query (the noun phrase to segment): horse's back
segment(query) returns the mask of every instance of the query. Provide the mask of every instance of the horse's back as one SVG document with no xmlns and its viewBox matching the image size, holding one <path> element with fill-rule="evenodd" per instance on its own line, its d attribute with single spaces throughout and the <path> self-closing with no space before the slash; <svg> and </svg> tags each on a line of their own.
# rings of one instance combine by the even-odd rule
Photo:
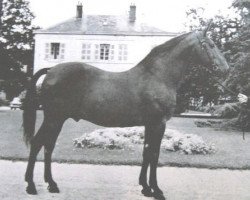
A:
<svg viewBox="0 0 250 200">
<path fill-rule="evenodd" d="M 99 69 L 96 68 L 84 63 L 76 62 L 68 62 L 70 63 L 65 63 L 59 64 L 51 68 L 48 73 L 44 81 L 44 85 L 49 85 L 51 86 L 62 82 L 59 81 L 67 81 L 71 80 L 71 81 L 78 78 L 83 78 L 81 77 L 85 74 L 91 73 L 91 74 L 95 73 L 98 74 Z"/>
<path fill-rule="evenodd" d="M 44 107 L 48 112 L 55 111 L 56 113 L 60 112 L 64 115 L 76 119 L 84 119 L 104 125 L 114 123 L 114 126 L 120 125 L 126 121 L 127 126 L 129 120 L 125 120 L 137 116 L 134 118 L 139 118 L 138 110 L 140 99 L 138 99 L 138 91 L 135 91 L 135 87 L 132 87 L 132 81 L 127 79 L 126 73 L 116 73 L 104 71 L 83 63 L 73 62 L 75 63 L 63 63 L 51 68 L 44 80 L 42 88 L 42 99 Z M 131 121 L 139 121 L 135 119 Z"/>
</svg>

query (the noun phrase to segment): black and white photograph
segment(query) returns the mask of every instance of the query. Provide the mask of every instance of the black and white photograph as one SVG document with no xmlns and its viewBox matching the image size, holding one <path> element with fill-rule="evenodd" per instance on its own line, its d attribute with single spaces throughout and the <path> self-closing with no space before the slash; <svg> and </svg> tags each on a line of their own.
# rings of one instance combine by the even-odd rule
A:
<svg viewBox="0 0 250 200">
<path fill-rule="evenodd" d="M 7 200 L 157 200 L 250 200 L 250 0 L 130 0 L 0 0 L 0 200 Z"/>
</svg>

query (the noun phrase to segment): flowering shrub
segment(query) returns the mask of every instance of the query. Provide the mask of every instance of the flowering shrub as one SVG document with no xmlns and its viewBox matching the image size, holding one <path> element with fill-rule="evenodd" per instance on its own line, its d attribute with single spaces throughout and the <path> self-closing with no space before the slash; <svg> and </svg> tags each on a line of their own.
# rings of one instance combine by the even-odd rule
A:
<svg viewBox="0 0 250 200">
<path fill-rule="evenodd" d="M 184 134 L 177 131 L 171 130 L 172 131 L 166 130 L 165 137 L 163 138 L 162 145 L 161 147 L 166 150 L 171 151 L 180 151 L 181 153 L 188 154 L 205 154 L 214 153 L 215 151 L 215 146 L 212 144 L 206 144 L 201 137 L 193 134 Z"/>
<path fill-rule="evenodd" d="M 80 138 L 76 138 L 74 141 L 74 145 L 78 147 L 89 147 L 87 148 L 98 147 L 108 149 L 122 149 L 127 147 L 131 148 L 135 144 L 141 144 L 143 143 L 144 133 L 144 128 L 140 127 L 129 127 L 127 128 L 113 128 L 99 129 L 92 132 L 83 134 Z"/>
<path fill-rule="evenodd" d="M 74 139 L 74 146 L 81 148 L 91 148 L 95 147 L 107 149 L 117 149 L 132 148 L 136 145 L 142 145 L 144 137 L 144 127 L 130 127 L 128 128 L 113 128 L 99 129 L 94 131 L 90 133 L 86 133 L 79 138 Z M 178 151 L 187 154 L 206 154 L 215 152 L 215 148 L 212 144 L 207 144 L 203 141 L 201 137 L 193 134 L 183 134 L 176 130 L 170 129 L 166 129 L 162 142 L 161 148 L 168 151 Z"/>
</svg>

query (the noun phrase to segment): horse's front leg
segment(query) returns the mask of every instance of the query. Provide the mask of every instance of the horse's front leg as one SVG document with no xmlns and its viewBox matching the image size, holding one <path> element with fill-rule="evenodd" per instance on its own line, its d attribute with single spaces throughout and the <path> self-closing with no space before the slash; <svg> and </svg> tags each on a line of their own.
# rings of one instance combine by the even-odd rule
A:
<svg viewBox="0 0 250 200">
<path fill-rule="evenodd" d="M 147 172 L 150 161 L 149 154 L 149 139 L 148 136 L 150 135 L 146 133 L 149 131 L 148 128 L 145 128 L 145 135 L 143 151 L 143 160 L 140 175 L 139 180 L 139 184 L 142 185 L 143 188 L 141 192 L 145 195 L 145 196 L 150 197 L 152 196 L 152 192 L 150 187 L 149 186 L 147 182 Z"/>
<path fill-rule="evenodd" d="M 162 121 L 155 125 L 155 126 L 152 131 L 152 135 L 151 146 L 151 154 L 150 169 L 150 173 L 149 184 L 153 191 L 153 195 L 156 199 L 165 200 L 165 198 L 162 191 L 158 186 L 157 179 L 157 168 L 160 150 L 161 143 L 165 130 L 166 125 L 166 121 L 164 120 L 162 120 Z"/>
<path fill-rule="evenodd" d="M 145 136 L 144 153 L 143 160 L 146 159 L 146 161 L 145 162 L 150 164 L 150 169 L 149 186 L 151 190 L 152 188 L 152 196 L 153 196 L 157 199 L 163 200 L 165 198 L 162 191 L 161 190 L 158 186 L 157 181 L 157 172 L 156 174 L 158 162 L 159 157 L 160 147 L 163 135 L 165 130 L 166 122 L 165 120 L 159 120 L 158 122 L 152 123 L 145 126 Z M 146 178 L 146 174 L 144 174 L 145 180 Z M 143 169 L 143 165 L 142 168 L 142 172 L 144 172 Z"/>
</svg>

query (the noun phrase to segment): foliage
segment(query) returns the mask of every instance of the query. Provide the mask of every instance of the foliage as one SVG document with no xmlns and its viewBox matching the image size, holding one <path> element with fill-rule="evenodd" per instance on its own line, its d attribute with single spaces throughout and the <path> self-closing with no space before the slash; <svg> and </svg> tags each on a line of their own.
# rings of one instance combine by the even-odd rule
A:
<svg viewBox="0 0 250 200">
<path fill-rule="evenodd" d="M 208 23 L 212 20 L 212 23 L 208 34 L 211 38 L 216 44 L 218 48 L 225 52 L 225 47 L 224 45 L 229 41 L 234 38 L 238 36 L 238 31 L 243 25 L 243 23 L 241 15 L 235 9 L 231 8 L 231 13 L 234 13 L 234 15 L 224 15 L 219 13 L 212 18 L 209 19 L 204 17 L 205 9 L 203 8 L 191 8 L 193 9 L 189 9 L 186 13 L 187 17 L 187 21 L 185 24 L 187 28 L 191 31 L 198 30 L 203 30 L 207 27 Z"/>
<path fill-rule="evenodd" d="M 0 86 L 7 94 L 7 98 L 10 99 L 19 94 L 23 90 L 24 84 L 26 78 L 24 72 L 25 68 L 30 68 L 33 63 L 33 49 L 34 43 L 33 36 L 33 32 L 36 28 L 31 23 L 34 17 L 30 10 L 28 1 L 24 0 L 3 0 L 1 21 L 2 23 L 0 37 L 0 79 L 5 81 Z"/>
<path fill-rule="evenodd" d="M 224 103 L 226 104 L 215 106 L 214 107 L 214 111 L 211 113 L 214 115 L 216 115 L 223 118 L 233 118 L 238 116 L 240 111 L 240 108 L 238 103 Z"/>
<path fill-rule="evenodd" d="M 177 98 L 177 106 L 176 113 L 184 112 L 183 111 L 188 108 L 190 98 L 198 99 L 202 97 L 203 101 L 203 106 L 210 102 L 216 103 L 219 97 L 221 92 L 220 88 L 213 78 L 213 74 L 209 73 L 203 66 L 190 66 L 188 74 L 185 78 L 185 80 L 178 91 Z M 208 33 L 213 40 L 216 44 L 222 51 L 224 42 L 230 39 L 229 38 L 234 36 L 234 31 L 228 31 L 226 24 L 228 23 L 232 26 L 231 24 L 238 20 L 230 20 L 230 24 L 229 20 L 224 20 L 223 16 L 216 16 L 211 25 L 210 30 Z M 209 20 L 203 17 L 204 8 L 197 8 L 195 9 L 191 9 L 186 12 L 187 18 L 186 26 L 190 31 L 203 30 L 208 26 Z M 238 26 L 239 26 L 239 23 L 234 23 Z"/>
<path fill-rule="evenodd" d="M 178 92 L 177 99 L 177 108 L 188 107 L 188 101 L 191 97 L 195 99 L 202 97 L 204 106 L 208 103 L 217 103 L 220 96 L 223 95 L 223 89 L 214 79 L 214 74 L 209 73 L 204 70 L 201 66 L 193 66 L 190 70 L 188 75 L 186 78 L 184 83 Z M 218 14 L 213 17 L 209 32 L 208 33 L 209 37 L 215 42 L 217 46 L 224 54 L 230 65 L 234 59 L 234 54 L 238 51 L 231 47 L 235 44 L 231 41 L 235 41 L 239 36 L 239 30 L 244 26 L 244 22 L 242 19 L 242 15 L 239 14 L 238 10 L 232 7 L 230 10 L 231 15 L 229 17 L 228 15 Z M 187 18 L 186 27 L 191 31 L 200 30 L 204 30 L 208 25 L 211 19 L 204 18 L 205 8 L 193 8 L 186 11 Z M 220 82 L 226 81 L 222 79 Z M 182 104 L 179 103 L 182 102 Z"/>
<path fill-rule="evenodd" d="M 211 74 L 204 67 L 200 66 L 191 66 L 189 69 L 188 73 L 185 78 L 185 80 L 179 89 L 177 93 L 177 108 L 176 113 L 180 113 L 184 111 L 185 111 L 185 109 L 189 107 L 189 102 L 190 98 L 198 100 L 202 97 L 203 101 L 202 102 L 203 106 L 211 102 L 216 102 L 219 96 L 220 92 L 220 91 Z"/>
<path fill-rule="evenodd" d="M 238 37 L 229 42 L 229 45 L 231 45 L 231 65 L 233 66 L 228 77 L 226 81 L 227 86 L 232 90 L 243 93 L 250 96 L 250 67 L 249 69 L 250 63 L 250 23 L 250 2 L 245 0 L 240 1 L 235 1 L 234 5 L 240 14 L 242 18 L 243 24 L 242 28 L 238 32 Z M 249 111 L 250 107 L 250 103 L 241 106 L 241 112 L 239 116 L 237 121 L 244 125 L 244 126 L 248 131 L 250 128 L 250 113 Z"/>
<path fill-rule="evenodd" d="M 232 91 L 234 91 L 234 94 L 226 94 L 234 98 L 236 94 L 240 92 L 250 96 L 250 38 L 250 4 L 249 0 L 237 0 L 232 4 L 231 11 L 231 16 L 229 17 L 220 16 L 218 15 L 213 18 L 212 32 L 210 34 L 211 38 L 215 41 L 218 47 L 223 51 L 228 62 L 231 67 L 229 72 L 224 82 L 224 84 Z M 191 9 L 186 13 L 189 17 L 189 25 L 187 22 L 187 26 L 192 30 L 195 29 L 202 29 L 206 24 L 206 19 L 202 17 L 202 13 L 205 9 Z M 238 122 L 234 124 L 236 124 L 245 119 L 245 126 L 250 128 L 250 121 L 246 119 L 250 119 L 250 112 L 244 112 L 244 110 L 250 110 L 250 105 L 237 105 L 239 111 L 240 109 L 240 114 L 235 122 Z M 232 111 L 227 104 L 225 107 L 220 110 L 221 114 L 225 112 L 226 113 L 225 109 Z M 232 17 L 232 13 L 234 13 L 234 17 Z M 228 91 L 224 91 L 225 93 Z"/>
</svg>

